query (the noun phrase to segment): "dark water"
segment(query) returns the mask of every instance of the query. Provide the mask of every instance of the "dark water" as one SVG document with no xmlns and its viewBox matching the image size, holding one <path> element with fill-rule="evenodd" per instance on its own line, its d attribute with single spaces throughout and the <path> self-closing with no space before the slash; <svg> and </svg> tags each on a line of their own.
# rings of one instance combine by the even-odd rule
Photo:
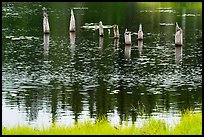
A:
<svg viewBox="0 0 204 137">
<path fill-rule="evenodd" d="M 129 123 L 140 124 L 150 116 L 164 120 L 171 124 L 179 121 L 182 112 L 188 109 L 195 111 L 202 111 L 202 8 L 201 3 L 124 3 L 55 3 L 2 3 L 2 118 L 2 126 L 11 126 L 19 124 L 27 124 L 36 126 L 49 125 L 54 122 L 68 125 L 78 121 L 90 120 L 94 121 L 101 116 L 107 117 L 110 122 L 114 124 L 124 124 L 127 119 Z M 98 30 L 84 29 L 80 28 L 87 23 L 97 23 L 101 20 L 104 25 L 119 25 L 120 36 L 119 40 L 113 40 L 113 29 L 105 29 L 105 36 L 101 39 L 98 35 Z M 48 10 L 51 35 L 43 35 L 42 24 L 42 7 L 45 6 Z M 174 43 L 175 25 L 176 21 L 183 30 L 184 44 L 182 47 L 175 47 Z M 75 34 L 70 34 L 69 30 L 70 8 L 74 8 L 74 12 L 77 30 Z M 125 46 L 123 34 L 126 28 L 132 32 L 132 46 Z M 137 33 L 140 22 L 143 26 L 144 39 L 141 43 L 137 41 Z"/>
</svg>

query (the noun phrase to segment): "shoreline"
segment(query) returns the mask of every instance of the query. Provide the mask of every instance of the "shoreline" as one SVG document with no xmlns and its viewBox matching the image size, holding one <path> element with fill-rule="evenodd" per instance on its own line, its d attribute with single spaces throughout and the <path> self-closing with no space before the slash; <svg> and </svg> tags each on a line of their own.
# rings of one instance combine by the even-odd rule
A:
<svg viewBox="0 0 204 137">
<path fill-rule="evenodd" d="M 123 126 L 119 125 L 117 126 L 113 126 L 106 120 L 102 118 L 102 119 L 94 123 L 90 121 L 86 121 L 82 123 L 78 123 L 72 126 L 63 126 L 54 125 L 49 127 L 43 128 L 34 128 L 27 126 L 25 126 L 21 125 L 9 128 L 3 127 L 2 128 L 2 135 L 29 135 L 27 134 L 34 135 L 202 135 L 202 112 L 195 113 L 190 111 L 183 114 L 181 119 L 177 124 L 176 123 L 174 128 L 170 128 L 169 124 L 161 120 L 156 120 L 155 118 L 151 118 L 146 121 L 145 122 L 142 127 L 136 127 L 135 125 L 127 126 Z"/>
</svg>

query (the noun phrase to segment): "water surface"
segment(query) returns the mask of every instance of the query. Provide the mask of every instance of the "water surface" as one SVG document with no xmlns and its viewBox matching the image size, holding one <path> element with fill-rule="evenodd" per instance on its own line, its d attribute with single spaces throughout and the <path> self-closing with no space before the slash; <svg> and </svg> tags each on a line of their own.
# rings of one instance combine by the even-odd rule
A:
<svg viewBox="0 0 204 137">
<path fill-rule="evenodd" d="M 78 121 L 90 120 L 94 121 L 101 116 L 105 116 L 113 124 L 125 124 L 126 120 L 130 124 L 141 125 L 150 115 L 158 119 L 163 119 L 172 125 L 180 119 L 182 112 L 189 108 L 195 112 L 202 111 L 202 10 L 201 3 L 141 3 L 120 2 L 116 3 L 85 3 L 81 2 L 75 3 L 40 3 L 26 3 L 2 3 L 2 118 L 2 125 L 10 127 L 19 124 L 27 124 L 34 126 L 50 125 L 52 123 L 70 125 Z M 114 41 L 112 29 L 105 29 L 105 37 L 99 38 L 98 29 L 83 29 L 80 27 L 90 24 L 96 24 L 101 20 L 105 26 L 111 26 L 118 23 L 120 34 L 120 38 Z M 42 28 L 42 6 L 48 9 L 50 27 L 51 31 L 51 35 L 44 35 Z M 176 21 L 183 30 L 184 44 L 181 48 L 174 45 L 175 23 Z M 74 13 L 76 21 L 76 33 L 69 33 L 70 8 L 74 8 Z M 126 28 L 132 33 L 132 46 L 125 46 L 123 34 Z M 137 32 L 139 28 L 139 24 L 143 24 L 144 41 L 137 41 Z"/>
</svg>

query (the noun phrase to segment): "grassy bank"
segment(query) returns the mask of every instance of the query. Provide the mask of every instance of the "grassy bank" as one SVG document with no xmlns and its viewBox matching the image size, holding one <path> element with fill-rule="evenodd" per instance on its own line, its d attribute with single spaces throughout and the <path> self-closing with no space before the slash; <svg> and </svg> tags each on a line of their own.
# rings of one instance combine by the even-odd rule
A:
<svg viewBox="0 0 204 137">
<path fill-rule="evenodd" d="M 160 135 L 201 135 L 202 133 L 202 113 L 192 113 L 187 112 L 189 113 L 184 114 L 179 123 L 175 125 L 175 126 L 172 130 L 169 125 L 162 121 L 151 118 L 146 122 L 145 122 L 143 126 L 139 128 L 135 127 L 134 125 L 130 127 L 123 127 L 119 126 L 115 127 L 110 124 L 109 122 L 102 120 L 98 122 L 94 123 L 88 121 L 83 123 L 79 123 L 73 126 L 51 126 L 53 127 L 39 129 L 33 128 L 26 126 L 19 126 L 11 128 L 2 127 L 2 134 L 5 135 L 10 135 L 8 134 L 15 135 L 26 134 L 39 135 L 43 135 L 47 134 L 52 135 L 56 134 L 59 135 L 73 135 L 71 134 L 78 135 L 86 135 L 88 134 L 97 135 L 101 134 L 110 135 Z"/>
</svg>

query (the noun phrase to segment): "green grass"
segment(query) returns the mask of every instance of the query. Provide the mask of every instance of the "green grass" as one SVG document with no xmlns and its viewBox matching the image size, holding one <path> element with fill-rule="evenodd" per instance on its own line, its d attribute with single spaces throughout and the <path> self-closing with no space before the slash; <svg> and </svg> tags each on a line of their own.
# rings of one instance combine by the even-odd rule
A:
<svg viewBox="0 0 204 137">
<path fill-rule="evenodd" d="M 180 122 L 180 123 L 175 126 L 173 133 L 179 135 L 186 134 L 190 135 L 194 134 L 198 134 L 201 135 L 202 133 L 202 113 L 195 114 L 188 112 L 184 114 L 181 121 Z"/>
<path fill-rule="evenodd" d="M 175 126 L 172 130 L 168 124 L 161 120 L 155 120 L 154 118 L 150 118 L 149 120 L 144 123 L 142 127 L 135 127 L 134 125 L 127 127 L 129 126 L 123 126 L 123 127 L 119 125 L 116 127 L 112 126 L 108 121 L 104 120 L 100 120 L 95 123 L 88 121 L 87 121 L 83 123 L 78 123 L 72 126 L 53 126 L 51 127 L 38 129 L 27 126 L 18 126 L 10 128 L 2 127 L 2 134 L 5 135 L 37 135 L 55 135 L 53 134 L 62 135 L 91 135 L 89 134 L 96 135 L 148 135 L 202 135 L 202 112 L 200 113 L 186 112 L 182 117 L 179 123 L 175 125 Z"/>
</svg>

